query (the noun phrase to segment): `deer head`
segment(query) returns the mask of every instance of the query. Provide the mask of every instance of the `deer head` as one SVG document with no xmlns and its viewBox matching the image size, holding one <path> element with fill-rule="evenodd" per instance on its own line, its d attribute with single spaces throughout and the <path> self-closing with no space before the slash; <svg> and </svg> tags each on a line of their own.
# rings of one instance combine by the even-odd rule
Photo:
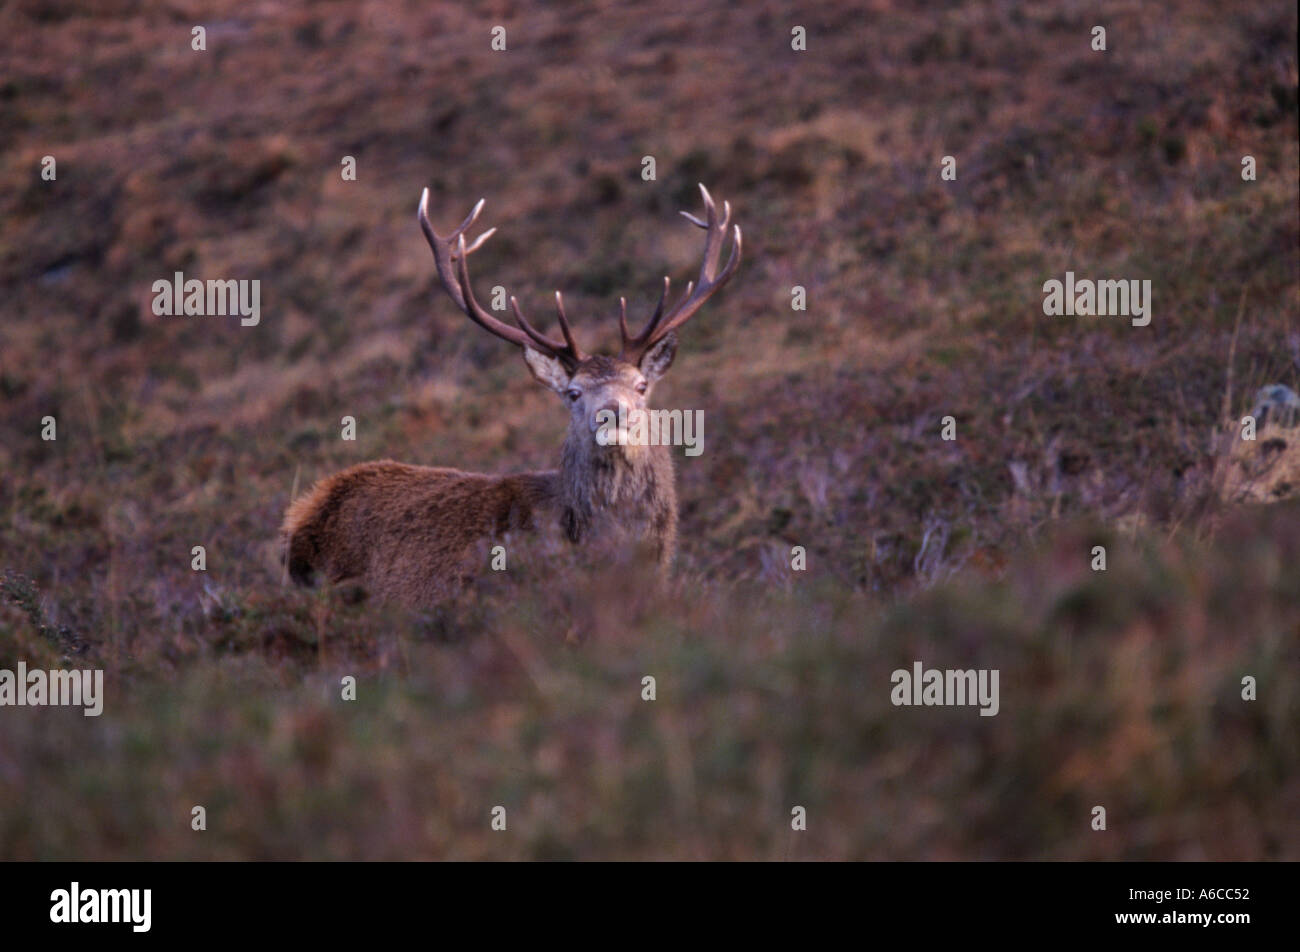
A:
<svg viewBox="0 0 1300 952">
<path fill-rule="evenodd" d="M 570 440 L 581 434 L 596 445 L 596 434 L 607 417 L 600 411 L 626 412 L 645 409 L 650 391 L 672 364 L 677 348 L 676 332 L 734 273 L 741 259 L 742 239 L 739 226 L 732 227 L 733 241 L 726 265 L 718 272 L 720 254 L 730 226 L 731 208 L 725 201 L 721 216 L 706 188 L 699 185 L 706 212 L 704 221 L 685 212 L 680 213 L 707 234 L 698 280 L 690 282 L 674 306 L 666 307 L 671 281 L 666 275 L 657 308 L 640 332 L 634 336 L 628 330 L 625 298 L 620 300 L 619 324 L 622 343 L 618 356 L 588 355 L 578 347 L 559 291 L 555 297 L 561 340 L 541 333 L 527 319 L 513 295 L 508 300 L 518 327 L 513 327 L 492 316 L 475 300 L 466 260 L 497 230 L 493 227 L 468 243 L 465 234 L 478 218 L 485 202 L 480 199 L 466 219 L 445 238 L 432 229 L 427 212 L 428 188 L 423 191 L 419 207 L 419 221 L 432 250 L 442 287 L 467 317 L 487 331 L 522 348 L 524 359 L 534 378 L 563 398 L 570 408 Z"/>
</svg>

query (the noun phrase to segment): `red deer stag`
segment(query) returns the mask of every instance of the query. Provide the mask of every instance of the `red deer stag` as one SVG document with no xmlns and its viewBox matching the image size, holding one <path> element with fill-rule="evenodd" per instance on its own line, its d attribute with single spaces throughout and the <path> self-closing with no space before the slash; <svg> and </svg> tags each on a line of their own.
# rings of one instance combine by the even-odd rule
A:
<svg viewBox="0 0 1300 952">
<path fill-rule="evenodd" d="M 289 575 L 301 585 L 323 577 L 331 583 L 359 583 L 373 595 L 414 606 L 433 605 L 475 574 L 478 544 L 508 532 L 556 522 L 570 541 L 578 544 L 606 519 L 651 542 L 664 572 L 672 561 L 676 545 L 677 511 L 674 469 L 668 446 L 605 444 L 595 436 L 610 412 L 644 410 L 651 389 L 672 364 L 677 348 L 676 331 L 733 276 L 741 257 L 741 230 L 736 225 L 726 265 L 717 269 L 730 224 L 731 206 L 724 202 L 721 214 L 702 184 L 705 220 L 681 213 L 707 233 L 699 275 L 672 307 L 665 307 L 671 283 L 666 276 L 657 308 L 638 335 L 629 333 L 624 298 L 619 318 L 622 346 L 618 356 L 588 355 L 578 347 L 558 291 L 555 296 L 561 340 L 537 331 L 512 296 L 509 301 L 518 328 L 499 321 L 478 303 L 472 289 L 467 260 L 495 232 L 492 228 L 468 243 L 465 234 L 480 216 L 483 199 L 448 237 L 438 236 L 427 219 L 428 189 L 423 190 L 417 217 L 433 252 L 437 274 L 447 295 L 476 325 L 521 348 L 532 375 L 568 403 L 570 420 L 559 469 L 497 476 L 384 461 L 362 463 L 324 479 L 289 506 L 281 530 Z"/>
</svg>

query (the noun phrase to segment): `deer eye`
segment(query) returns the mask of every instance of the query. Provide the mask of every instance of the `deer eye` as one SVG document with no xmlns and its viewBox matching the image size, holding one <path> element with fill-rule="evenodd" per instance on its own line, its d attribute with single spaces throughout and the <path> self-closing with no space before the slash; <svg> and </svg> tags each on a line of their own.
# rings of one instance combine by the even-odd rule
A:
<svg viewBox="0 0 1300 952">
<path fill-rule="evenodd" d="M 640 394 L 645 394 L 647 390 L 648 386 L 647 381 L 642 381 L 636 385 L 636 391 Z"/>
<path fill-rule="evenodd" d="M 572 387 L 567 389 L 565 393 L 566 397 L 572 402 L 577 401 L 581 395 L 581 390 Z"/>
</svg>

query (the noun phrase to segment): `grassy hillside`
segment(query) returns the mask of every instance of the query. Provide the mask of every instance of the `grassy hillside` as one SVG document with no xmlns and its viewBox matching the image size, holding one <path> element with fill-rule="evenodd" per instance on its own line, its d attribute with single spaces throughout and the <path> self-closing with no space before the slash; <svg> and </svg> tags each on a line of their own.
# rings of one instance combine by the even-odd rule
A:
<svg viewBox="0 0 1300 952">
<path fill-rule="evenodd" d="M 104 668 L 106 713 L 0 708 L 0 857 L 1300 858 L 1295 828 L 1300 614 L 1300 435 L 1275 428 L 1245 447 L 1233 428 L 1264 383 L 1300 388 L 1300 161 L 1294 4 L 1075 4 L 958 3 L 920 15 L 903 3 L 744 4 L 567 3 L 226 5 L 12 2 L 0 16 L 0 663 Z M 683 541 L 673 585 L 661 590 L 629 564 L 603 569 L 567 552 L 520 562 L 430 618 L 281 585 L 274 534 L 292 492 L 349 463 L 381 457 L 499 472 L 555 465 L 566 416 L 509 346 L 477 330 L 441 295 L 414 210 L 425 185 L 435 225 L 448 229 L 482 196 L 497 235 L 474 259 L 480 297 L 501 283 L 541 317 L 557 287 L 584 342 L 614 347 L 618 296 L 645 315 L 664 275 L 693 276 L 700 238 L 675 212 L 695 209 L 697 181 L 734 205 L 747 252 L 739 275 L 689 324 L 657 404 L 705 410 L 705 453 L 677 460 Z M 1002 713 L 892 707 L 888 674 L 913 663 L 1002 670 Z M 153 315 L 151 284 L 174 273 L 261 280 L 262 321 Z M 1044 316 L 1042 283 L 1065 274 L 1152 281 L 1152 321 Z M 508 834 L 487 827 L 494 804 L 508 807 Z M 208 832 L 189 830 L 192 805 L 208 806 Z M 808 807 L 808 832 L 789 832 L 793 805 Z M 343 675 L 359 679 L 358 701 L 338 700 Z M 1108 832 L 1088 828 L 1095 804 L 1108 807 Z M 1108 546 L 1107 572 L 1089 569 L 1094 544 Z M 1239 699 L 1245 675 L 1259 678 L 1259 701 Z M 191 546 L 207 547 L 207 572 L 191 571 Z M 808 571 L 789 570 L 794 545 L 808 550 Z M 1107 51 L 1089 48 L 1094 24 L 1107 27 Z M 343 415 L 357 419 L 357 441 L 339 439 Z M 492 26 L 506 26 L 507 50 L 490 49 Z M 657 677 L 658 700 L 640 700 L 645 675 Z M 205 25 L 207 51 L 190 49 L 193 26 Z M 793 26 L 807 28 L 807 51 L 791 50 Z M 807 311 L 791 310 L 793 286 L 807 289 Z"/>
</svg>

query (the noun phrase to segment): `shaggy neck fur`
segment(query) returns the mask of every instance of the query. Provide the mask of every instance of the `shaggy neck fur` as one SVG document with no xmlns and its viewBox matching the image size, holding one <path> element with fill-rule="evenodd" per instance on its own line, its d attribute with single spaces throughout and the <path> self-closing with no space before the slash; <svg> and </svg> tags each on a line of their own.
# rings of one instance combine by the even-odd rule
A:
<svg viewBox="0 0 1300 952">
<path fill-rule="evenodd" d="M 571 434 L 565 440 L 559 474 L 559 489 L 562 523 L 570 539 L 575 542 L 585 535 L 598 511 L 608 511 L 623 522 L 637 522 L 670 506 L 675 510 L 675 491 L 671 458 L 666 446 L 598 446 L 588 433 Z"/>
</svg>

